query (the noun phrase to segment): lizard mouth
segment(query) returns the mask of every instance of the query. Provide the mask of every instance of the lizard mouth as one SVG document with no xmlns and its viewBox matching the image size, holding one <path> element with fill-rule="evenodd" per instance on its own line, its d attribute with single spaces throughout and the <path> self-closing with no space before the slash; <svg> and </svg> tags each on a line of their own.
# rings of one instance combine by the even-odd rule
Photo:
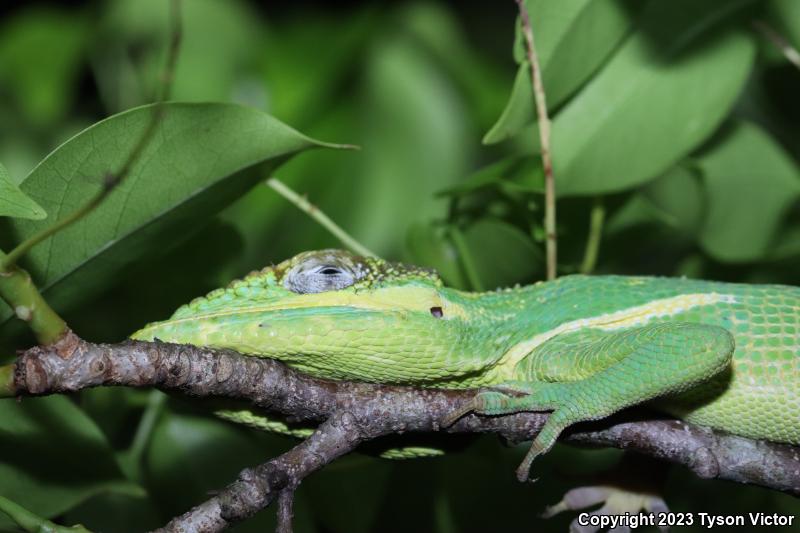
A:
<svg viewBox="0 0 800 533">
<path fill-rule="evenodd" d="M 426 287 L 406 286 L 400 286 L 369 290 L 334 291 L 312 294 L 298 294 L 272 301 L 266 301 L 239 307 L 233 307 L 200 315 L 188 316 L 172 320 L 173 323 L 219 318 L 224 319 L 229 316 L 287 313 L 294 311 L 315 310 L 321 313 L 329 313 L 336 309 L 347 310 L 376 311 L 386 313 L 398 312 L 403 313 L 413 312 L 426 314 L 439 319 L 466 318 L 466 312 L 461 306 L 441 297 L 438 291 Z"/>
</svg>

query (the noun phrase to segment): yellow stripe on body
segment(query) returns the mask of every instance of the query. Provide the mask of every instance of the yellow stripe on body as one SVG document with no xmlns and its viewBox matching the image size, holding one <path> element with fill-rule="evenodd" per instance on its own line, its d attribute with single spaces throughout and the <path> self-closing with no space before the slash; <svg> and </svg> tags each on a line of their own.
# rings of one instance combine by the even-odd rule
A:
<svg viewBox="0 0 800 533">
<path fill-rule="evenodd" d="M 695 307 L 719 303 L 732 303 L 736 301 L 735 295 L 714 293 L 696 293 L 680 295 L 657 300 L 597 316 L 579 319 L 564 323 L 548 331 L 539 334 L 512 347 L 502 356 L 496 368 L 500 374 L 510 379 L 518 363 L 540 345 L 560 334 L 588 328 L 610 331 L 644 325 L 652 319 L 675 315 Z"/>
</svg>

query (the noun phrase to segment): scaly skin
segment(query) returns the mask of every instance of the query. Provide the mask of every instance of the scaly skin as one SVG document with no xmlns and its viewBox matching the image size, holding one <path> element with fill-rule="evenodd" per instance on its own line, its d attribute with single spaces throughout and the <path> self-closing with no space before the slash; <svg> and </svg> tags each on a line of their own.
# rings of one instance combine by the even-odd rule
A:
<svg viewBox="0 0 800 533">
<path fill-rule="evenodd" d="M 607 276 L 571 276 L 526 287 L 483 293 L 467 293 L 444 287 L 433 271 L 353 256 L 343 251 L 308 252 L 256 273 L 178 309 L 170 320 L 150 324 L 132 337 L 232 349 L 244 354 L 278 359 L 303 372 L 324 378 L 449 388 L 492 387 L 444 422 L 449 423 L 465 413 L 500 414 L 536 410 L 554 410 L 517 474 L 526 478 L 531 459 L 551 447 L 562 430 L 575 422 L 605 417 L 627 406 L 655 400 L 652 405 L 682 419 L 752 438 L 800 444 L 800 288 L 776 285 L 749 285 L 666 278 Z M 527 393 L 523 396 L 503 394 L 511 390 Z"/>
</svg>

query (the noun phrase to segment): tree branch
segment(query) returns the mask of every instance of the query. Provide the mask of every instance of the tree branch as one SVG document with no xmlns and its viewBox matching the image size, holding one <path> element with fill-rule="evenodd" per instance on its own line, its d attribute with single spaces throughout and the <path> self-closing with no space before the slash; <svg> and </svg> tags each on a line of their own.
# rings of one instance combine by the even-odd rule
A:
<svg viewBox="0 0 800 533">
<path fill-rule="evenodd" d="M 72 336 L 54 345 L 34 347 L 24 352 L 15 364 L 13 392 L 18 396 L 73 392 L 89 387 L 115 385 L 156 388 L 197 396 L 211 396 L 240 399 L 296 422 L 321 422 L 313 435 L 282 455 L 262 465 L 242 471 L 238 479 L 215 496 L 172 521 L 161 531 L 220 531 L 280 499 L 281 526 L 287 531 L 293 491 L 305 477 L 364 443 L 381 436 L 405 432 L 494 433 L 513 443 L 532 439 L 547 419 L 547 413 L 523 413 L 500 417 L 467 416 L 443 430 L 439 421 L 474 396 L 475 390 L 457 391 L 322 380 L 301 374 L 276 361 L 185 345 L 129 341 L 119 344 L 92 344 Z M 611 446 L 639 452 L 686 466 L 700 476 L 757 484 L 800 496 L 800 475 L 796 468 L 797 447 L 754 441 L 671 420 L 641 419 L 630 423 L 630 412 L 624 418 L 575 426 L 562 440 L 583 445 Z"/>
</svg>

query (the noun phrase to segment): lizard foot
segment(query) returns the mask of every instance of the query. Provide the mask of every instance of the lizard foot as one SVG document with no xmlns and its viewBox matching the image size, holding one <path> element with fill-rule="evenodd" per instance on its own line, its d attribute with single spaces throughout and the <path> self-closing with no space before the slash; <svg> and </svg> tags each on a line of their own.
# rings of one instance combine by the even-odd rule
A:
<svg viewBox="0 0 800 533">
<path fill-rule="evenodd" d="M 472 400 L 443 419 L 442 423 L 446 428 L 463 416 L 471 412 L 482 415 L 503 415 L 529 411 L 535 412 L 553 411 L 547 421 L 534 440 L 520 467 L 516 471 L 517 479 L 524 482 L 529 479 L 530 466 L 536 457 L 548 451 L 554 445 L 559 434 L 573 422 L 591 417 L 582 413 L 579 406 L 575 405 L 570 394 L 571 390 L 566 384 L 538 384 L 523 396 L 510 396 L 501 392 L 489 391 L 478 393 Z"/>
<path fill-rule="evenodd" d="M 607 517 L 610 526 L 609 533 L 628 533 L 632 529 L 626 525 L 615 525 L 611 518 L 629 513 L 635 515 L 641 512 L 656 514 L 669 511 L 667 506 L 663 499 L 654 494 L 646 492 L 639 492 L 605 485 L 579 487 L 571 490 L 566 493 L 561 501 L 547 508 L 543 514 L 543 518 L 548 518 L 565 511 L 574 511 L 586 509 L 597 504 L 603 504 L 599 509 L 586 513 L 582 513 L 570 523 L 570 533 L 594 533 L 600 530 L 602 526 L 593 524 L 600 524 L 603 517 Z M 667 526 L 659 526 L 660 531 L 668 531 Z M 601 520 L 591 520 L 591 516 L 600 517 Z"/>
<path fill-rule="evenodd" d="M 483 415 L 502 414 L 507 414 L 509 401 L 511 398 L 502 393 L 496 392 L 482 392 L 475 395 L 471 400 L 448 415 L 442 421 L 442 426 L 448 427 L 464 416 L 472 412 Z"/>
</svg>

